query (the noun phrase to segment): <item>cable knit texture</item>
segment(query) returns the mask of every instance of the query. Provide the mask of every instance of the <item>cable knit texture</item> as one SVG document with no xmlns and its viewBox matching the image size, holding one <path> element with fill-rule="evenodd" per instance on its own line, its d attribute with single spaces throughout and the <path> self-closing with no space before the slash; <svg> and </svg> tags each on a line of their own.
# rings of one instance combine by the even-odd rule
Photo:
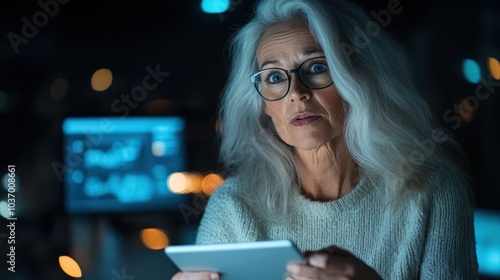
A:
<svg viewBox="0 0 500 280">
<path fill-rule="evenodd" d="M 374 186 L 362 181 L 345 196 L 335 201 L 325 202 L 312 201 L 297 193 L 296 202 L 300 210 L 287 225 L 272 224 L 257 216 L 252 209 L 260 206 L 247 204 L 234 180 L 229 179 L 210 197 L 198 231 L 196 244 L 224 243 L 287 239 L 292 240 L 302 251 L 317 250 L 333 245 L 346 249 L 372 267 L 385 279 L 454 279 L 478 279 L 473 224 L 473 214 L 465 188 L 458 186 L 456 181 L 442 172 L 431 177 L 424 197 L 418 205 L 405 205 L 396 212 L 387 207 L 390 200 L 381 186 Z"/>
</svg>

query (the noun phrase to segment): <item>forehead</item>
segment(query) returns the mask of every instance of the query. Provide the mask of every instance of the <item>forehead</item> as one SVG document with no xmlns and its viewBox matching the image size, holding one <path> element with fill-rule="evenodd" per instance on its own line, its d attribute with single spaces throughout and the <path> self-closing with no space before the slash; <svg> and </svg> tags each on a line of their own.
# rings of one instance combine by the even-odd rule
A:
<svg viewBox="0 0 500 280">
<path fill-rule="evenodd" d="M 257 50 L 257 58 L 260 63 L 265 59 L 276 59 L 280 56 L 285 55 L 298 55 L 298 54 L 311 49 L 318 49 L 319 45 L 314 38 L 309 29 L 308 23 L 304 20 L 297 20 L 293 21 L 280 23 L 272 26 L 265 32 L 260 41 Z"/>
</svg>

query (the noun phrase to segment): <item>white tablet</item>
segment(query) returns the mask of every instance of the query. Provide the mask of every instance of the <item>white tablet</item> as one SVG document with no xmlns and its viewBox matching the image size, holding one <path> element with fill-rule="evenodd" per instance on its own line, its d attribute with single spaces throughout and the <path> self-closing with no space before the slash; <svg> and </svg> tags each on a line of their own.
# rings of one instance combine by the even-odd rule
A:
<svg viewBox="0 0 500 280">
<path fill-rule="evenodd" d="M 285 279 L 287 275 L 286 266 L 289 263 L 306 263 L 306 261 L 294 244 L 288 240 L 274 240 L 272 241 L 263 241 L 239 243 L 233 243 L 206 245 L 173 245 L 165 248 L 165 253 L 181 271 L 215 271 L 220 273 L 223 280 L 245 280 L 266 279 L 275 280 Z"/>
</svg>

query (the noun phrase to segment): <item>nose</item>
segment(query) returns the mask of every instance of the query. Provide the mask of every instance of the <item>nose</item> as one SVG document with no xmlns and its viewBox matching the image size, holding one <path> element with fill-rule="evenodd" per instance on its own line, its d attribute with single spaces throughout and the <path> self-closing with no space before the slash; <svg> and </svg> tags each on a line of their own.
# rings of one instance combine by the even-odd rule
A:
<svg viewBox="0 0 500 280">
<path fill-rule="evenodd" d="M 300 79 L 298 75 L 298 73 L 294 73 L 291 80 L 290 85 L 288 96 L 291 102 L 302 101 L 302 102 L 306 101 L 310 99 L 312 93 L 310 89 L 305 86 Z"/>
</svg>

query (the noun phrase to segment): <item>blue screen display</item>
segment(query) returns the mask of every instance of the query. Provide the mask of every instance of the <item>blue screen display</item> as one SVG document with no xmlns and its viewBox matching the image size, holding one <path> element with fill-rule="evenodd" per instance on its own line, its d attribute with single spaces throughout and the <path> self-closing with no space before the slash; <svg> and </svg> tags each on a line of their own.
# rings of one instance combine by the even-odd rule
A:
<svg viewBox="0 0 500 280">
<path fill-rule="evenodd" d="M 65 206 L 68 212 L 72 213 L 127 212 L 177 209 L 180 203 L 185 202 L 186 196 L 172 193 L 167 188 L 167 177 L 174 172 L 185 171 L 187 166 L 185 135 L 185 121 L 180 117 L 80 117 L 65 119 L 62 125 L 64 140 L 63 158 L 66 169 L 64 180 L 65 184 Z"/>
<path fill-rule="evenodd" d="M 479 266 L 479 272 L 481 275 L 493 277 L 500 277 L 500 211 L 496 211 L 483 209 L 474 209 L 474 222 L 476 238 L 476 249 Z"/>
</svg>

